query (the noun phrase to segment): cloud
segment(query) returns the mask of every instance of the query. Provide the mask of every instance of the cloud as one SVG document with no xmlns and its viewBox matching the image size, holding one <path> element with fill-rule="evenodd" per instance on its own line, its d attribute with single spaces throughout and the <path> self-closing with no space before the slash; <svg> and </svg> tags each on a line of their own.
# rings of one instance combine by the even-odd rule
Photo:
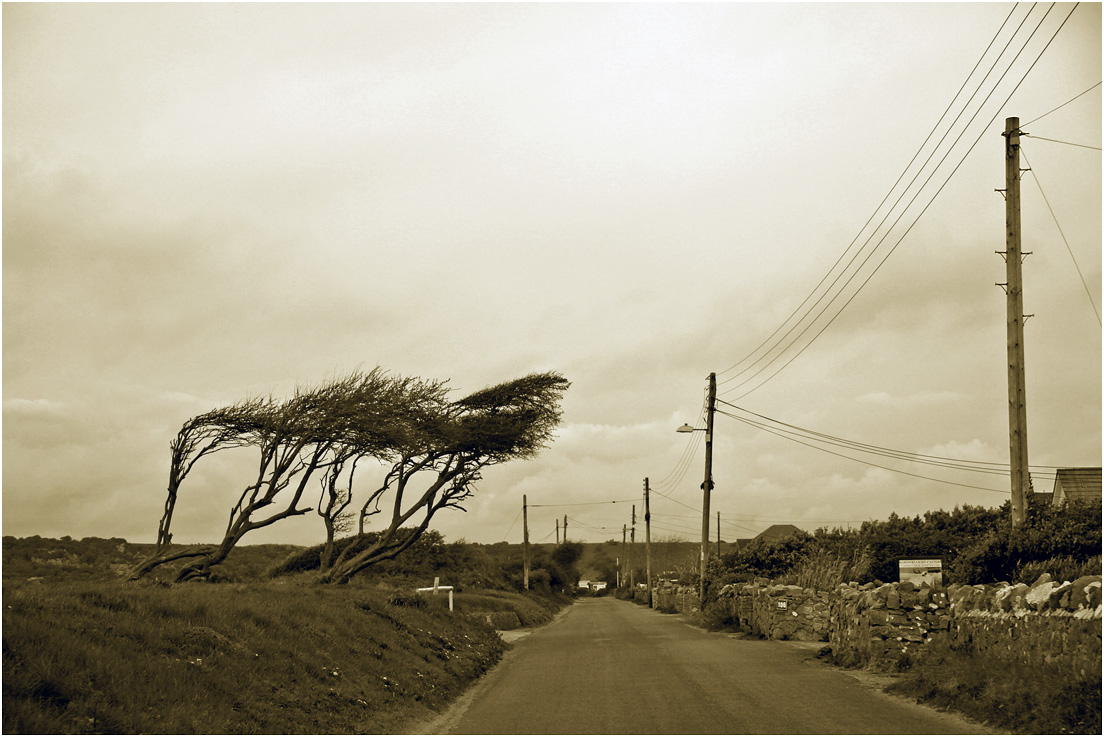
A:
<svg viewBox="0 0 1104 737">
<path fill-rule="evenodd" d="M 560 437 L 536 460 L 489 470 L 467 513 L 441 518 L 446 534 L 476 540 L 517 539 L 521 494 L 533 504 L 637 498 L 643 477 L 668 481 L 653 511 L 676 528 L 700 501 L 703 449 L 672 429 L 700 417 L 707 373 L 718 373 L 721 400 L 815 431 L 912 452 L 999 458 L 1007 436 L 1003 267 L 1000 134 L 988 132 L 915 227 L 839 316 L 829 309 L 797 343 L 780 331 L 779 359 L 753 377 L 742 362 L 793 312 L 861 229 L 1006 12 L 990 4 L 921 6 L 625 5 L 33 5 L 4 9 L 4 410 L 6 532 L 152 536 L 159 515 L 169 441 L 187 417 L 252 395 L 279 395 L 361 366 L 445 380 L 460 394 L 536 370 L 560 370 L 570 379 Z M 1028 399 L 1032 462 L 1054 466 L 1100 463 L 1100 331 L 1068 254 L 1032 182 L 1024 182 L 1027 311 Z M 751 527 L 787 516 L 809 524 L 982 501 L 988 494 L 883 471 L 777 438 L 723 416 L 716 419 L 714 508 Z M 1028 140 L 1024 147 L 1100 304 L 1100 165 L 1080 149 Z M 1043 114 L 1098 81 L 1100 8 L 1082 5 L 1011 101 L 1024 119 Z M 181 540 L 216 537 L 251 462 L 225 458 L 196 469 L 180 519 Z M 1038 121 L 1038 134 L 1090 143 L 1099 135 L 1099 98 L 1087 95 Z M 626 515 L 616 505 L 566 510 L 603 539 L 613 537 Z M 322 526 L 304 517 L 256 538 L 316 541 Z M 851 286 L 856 289 L 910 223 L 905 218 Z"/>
</svg>

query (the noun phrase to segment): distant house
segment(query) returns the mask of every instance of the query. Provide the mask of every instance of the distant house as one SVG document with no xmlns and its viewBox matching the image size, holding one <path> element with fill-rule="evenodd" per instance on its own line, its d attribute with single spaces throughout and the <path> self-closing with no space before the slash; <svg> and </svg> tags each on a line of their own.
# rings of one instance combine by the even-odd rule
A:
<svg viewBox="0 0 1104 737">
<path fill-rule="evenodd" d="M 1052 502 L 1054 506 L 1060 506 L 1071 500 L 1079 500 L 1094 501 L 1099 504 L 1102 499 L 1102 470 L 1099 466 L 1094 468 L 1066 468 L 1058 469 L 1053 492 Z"/>
<path fill-rule="evenodd" d="M 769 527 L 754 538 L 755 541 L 772 542 L 787 538 L 804 531 L 792 524 L 777 524 Z"/>
<path fill-rule="evenodd" d="M 792 524 L 777 524 L 769 527 L 753 538 L 741 538 L 737 540 L 737 550 L 742 551 L 752 544 L 758 541 L 767 542 L 774 542 L 787 538 L 804 531 Z"/>
</svg>

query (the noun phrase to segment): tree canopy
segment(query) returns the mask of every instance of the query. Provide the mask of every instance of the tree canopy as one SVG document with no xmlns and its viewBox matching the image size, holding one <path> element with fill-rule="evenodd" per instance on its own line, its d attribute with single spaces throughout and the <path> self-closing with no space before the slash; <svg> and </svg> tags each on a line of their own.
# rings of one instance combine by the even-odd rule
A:
<svg viewBox="0 0 1104 737">
<path fill-rule="evenodd" d="M 452 402 L 444 382 L 390 375 L 378 368 L 366 373 L 357 373 L 300 390 L 284 402 L 269 398 L 250 399 L 188 419 L 172 443 L 167 498 L 159 526 L 157 551 L 131 573 L 136 578 L 171 560 L 196 559 L 181 570 L 176 580 L 207 577 L 246 533 L 312 510 L 300 505 L 310 480 L 318 477 L 324 490 L 319 503 L 331 544 L 335 517 L 357 493 L 353 485 L 356 462 L 371 457 L 390 467 L 381 485 L 367 494 L 360 511 L 360 533 L 367 518 L 382 513 L 385 499 L 391 511 L 390 521 L 371 545 L 352 556 L 348 546 L 324 577 L 326 581 L 343 582 L 363 568 L 401 553 L 419 538 L 436 512 L 448 507 L 460 509 L 484 467 L 512 460 L 531 458 L 548 445 L 561 418 L 560 401 L 570 383 L 556 372 L 536 373 L 484 389 Z M 170 524 L 184 479 L 201 458 L 226 448 L 253 448 L 258 452 L 256 477 L 238 494 L 220 545 L 172 549 Z M 346 488 L 338 490 L 338 479 L 344 480 Z M 348 498 L 335 504 L 339 492 Z"/>
</svg>

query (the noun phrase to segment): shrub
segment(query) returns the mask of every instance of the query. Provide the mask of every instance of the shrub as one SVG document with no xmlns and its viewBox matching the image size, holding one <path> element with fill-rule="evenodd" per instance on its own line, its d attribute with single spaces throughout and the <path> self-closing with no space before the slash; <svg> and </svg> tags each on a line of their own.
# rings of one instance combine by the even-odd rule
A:
<svg viewBox="0 0 1104 737">
<path fill-rule="evenodd" d="M 393 606 L 423 608 L 426 608 L 428 602 L 426 597 L 419 593 L 404 593 L 398 592 L 388 596 L 388 603 Z"/>
<path fill-rule="evenodd" d="M 934 511 L 910 519 L 893 514 L 885 521 L 865 521 L 859 529 L 818 529 L 814 534 L 800 533 L 784 540 L 754 543 L 742 551 L 724 556 L 707 573 L 706 599 L 726 583 L 764 577 L 824 590 L 846 581 L 864 582 L 897 580 L 899 558 L 940 558 L 948 583 L 989 583 L 1003 580 L 1033 582 L 1046 566 L 1053 576 L 1069 580 L 1100 571 L 1101 515 L 1100 504 L 1072 503 L 1060 508 L 1038 505 L 1029 508 L 1026 523 L 1014 532 L 1010 524 L 1010 502 L 998 508 L 956 507 L 952 512 Z"/>
</svg>

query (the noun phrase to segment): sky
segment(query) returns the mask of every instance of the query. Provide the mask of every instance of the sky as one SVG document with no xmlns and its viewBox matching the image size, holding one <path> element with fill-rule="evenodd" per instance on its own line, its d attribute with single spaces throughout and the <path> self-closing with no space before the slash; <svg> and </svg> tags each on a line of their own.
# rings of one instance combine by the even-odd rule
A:
<svg viewBox="0 0 1104 737">
<path fill-rule="evenodd" d="M 398 375 L 447 380 L 456 396 L 536 371 L 560 371 L 570 382 L 556 439 L 539 457 L 488 469 L 464 511 L 445 510 L 433 522 L 448 540 L 520 542 L 523 496 L 532 540 L 550 542 L 566 515 L 571 540 L 618 540 L 635 507 L 642 540 L 644 478 L 651 484 L 652 539 L 700 539 L 705 433 L 676 434 L 683 422 L 702 427 L 707 376 L 718 374 L 710 519 L 720 512 L 722 539 L 747 538 L 776 523 L 811 530 L 964 505 L 998 506 L 1009 498 L 1009 478 L 795 442 L 737 420 L 743 410 L 835 437 L 918 455 L 1008 464 L 1005 274 L 1004 125 L 1014 115 L 1022 124 L 1022 221 L 1028 431 L 1037 491 L 1050 491 L 1054 467 L 1101 466 L 1101 8 L 1099 4 L 486 4 L 80 4 L 3 5 L 3 535 L 154 540 L 164 501 L 171 440 L 186 419 L 251 396 L 289 396 L 296 388 L 377 366 Z M 202 460 L 183 487 L 172 526 L 176 543 L 220 541 L 231 505 L 251 478 L 253 456 L 225 454 Z M 311 513 L 250 534 L 242 543 L 316 543 L 325 538 L 322 521 Z M 827 310 L 809 330 L 788 330 L 811 303 Z M 846 288 L 817 302 L 824 276 Z"/>
</svg>

